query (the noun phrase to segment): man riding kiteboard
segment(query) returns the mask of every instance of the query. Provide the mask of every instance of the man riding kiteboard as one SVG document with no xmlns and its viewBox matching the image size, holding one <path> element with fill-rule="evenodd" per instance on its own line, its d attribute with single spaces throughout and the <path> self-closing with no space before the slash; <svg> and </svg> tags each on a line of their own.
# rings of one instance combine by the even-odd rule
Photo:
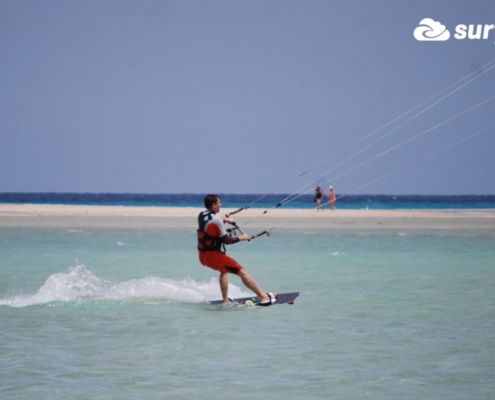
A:
<svg viewBox="0 0 495 400">
<path fill-rule="evenodd" d="M 229 303 L 228 290 L 229 279 L 227 274 L 231 273 L 239 276 L 245 286 L 254 292 L 258 297 L 260 306 L 268 306 L 276 302 L 276 294 L 270 292 L 266 293 L 260 288 L 256 282 L 240 264 L 222 250 L 222 246 L 236 243 L 242 241 L 251 240 L 250 236 L 246 234 L 237 237 L 229 235 L 225 228 L 224 223 L 228 223 L 236 227 L 235 219 L 229 217 L 222 220 L 218 215 L 222 204 L 219 196 L 214 194 L 209 194 L 204 198 L 204 202 L 206 209 L 199 214 L 198 219 L 198 240 L 199 260 L 201 264 L 220 272 L 219 282 L 220 288 L 224 303 Z"/>
</svg>

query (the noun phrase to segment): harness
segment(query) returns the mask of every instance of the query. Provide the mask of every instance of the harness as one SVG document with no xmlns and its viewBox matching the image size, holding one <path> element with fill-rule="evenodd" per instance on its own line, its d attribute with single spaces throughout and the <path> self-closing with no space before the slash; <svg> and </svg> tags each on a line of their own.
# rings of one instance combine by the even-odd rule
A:
<svg viewBox="0 0 495 400">
<path fill-rule="evenodd" d="M 211 210 L 207 210 L 207 211 L 200 213 L 198 217 L 198 224 L 199 228 L 197 231 L 198 243 L 197 247 L 199 251 L 221 251 L 223 243 L 218 236 L 213 236 L 209 235 L 206 231 L 206 224 L 213 219 L 214 214 Z"/>
</svg>

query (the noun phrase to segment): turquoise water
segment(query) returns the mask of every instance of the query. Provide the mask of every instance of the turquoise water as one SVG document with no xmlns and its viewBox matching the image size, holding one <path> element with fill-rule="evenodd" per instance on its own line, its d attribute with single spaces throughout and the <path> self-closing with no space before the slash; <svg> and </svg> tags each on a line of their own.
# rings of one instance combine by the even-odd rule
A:
<svg viewBox="0 0 495 400">
<path fill-rule="evenodd" d="M 203 300 L 220 298 L 216 273 L 197 263 L 194 229 L 126 229 L 0 228 L 0 398 L 17 399 L 234 399 L 495 399 L 495 232 L 475 231 L 444 236 L 441 231 L 351 231 L 337 234 L 329 230 L 278 230 L 271 236 L 229 247 L 229 253 L 244 265 L 264 289 L 280 292 L 301 291 L 294 306 L 282 305 L 266 308 L 208 306 Z M 231 277 L 231 295 L 250 295 L 237 277 Z"/>
</svg>

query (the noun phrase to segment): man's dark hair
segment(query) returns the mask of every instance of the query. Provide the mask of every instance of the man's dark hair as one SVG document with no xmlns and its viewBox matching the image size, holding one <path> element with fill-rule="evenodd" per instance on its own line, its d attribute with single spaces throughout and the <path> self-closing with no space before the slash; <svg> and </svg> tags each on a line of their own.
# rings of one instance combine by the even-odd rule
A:
<svg viewBox="0 0 495 400">
<path fill-rule="evenodd" d="M 212 205 L 216 203 L 220 198 L 218 195 L 214 194 L 208 194 L 204 199 L 204 204 L 207 209 L 211 209 Z"/>
</svg>

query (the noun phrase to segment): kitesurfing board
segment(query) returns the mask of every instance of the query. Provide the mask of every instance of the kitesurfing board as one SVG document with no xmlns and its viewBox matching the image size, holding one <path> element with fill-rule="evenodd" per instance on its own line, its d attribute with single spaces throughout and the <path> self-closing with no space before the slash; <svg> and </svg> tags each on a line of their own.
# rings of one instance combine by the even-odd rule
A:
<svg viewBox="0 0 495 400">
<path fill-rule="evenodd" d="M 283 304 L 293 304 L 295 300 L 299 295 L 299 292 L 294 292 L 292 293 L 285 293 L 277 294 L 276 299 L 278 300 L 272 305 Z M 259 305 L 258 296 L 253 296 L 251 297 L 237 298 L 233 299 L 233 305 Z M 223 300 L 215 300 L 213 301 L 209 301 L 210 304 L 215 305 L 219 305 L 223 304 Z"/>
</svg>

